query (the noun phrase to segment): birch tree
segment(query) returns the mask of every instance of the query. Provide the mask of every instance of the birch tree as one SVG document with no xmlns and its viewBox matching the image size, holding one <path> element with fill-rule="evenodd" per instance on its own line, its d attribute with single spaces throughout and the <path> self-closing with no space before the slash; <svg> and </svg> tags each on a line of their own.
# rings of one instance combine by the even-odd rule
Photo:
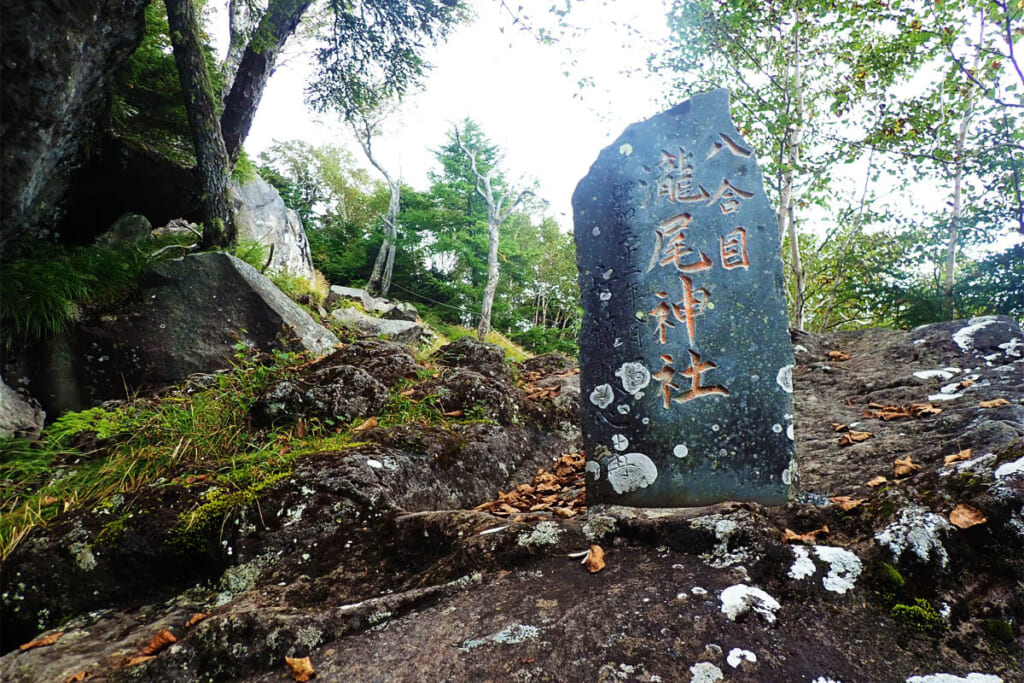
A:
<svg viewBox="0 0 1024 683">
<path fill-rule="evenodd" d="M 512 190 L 496 191 L 492 183 L 493 178 L 501 161 L 500 157 L 493 166 L 483 173 L 478 166 L 476 153 L 465 145 L 457 127 L 454 127 L 454 136 L 459 147 L 466 156 L 470 164 L 470 169 L 476 181 L 475 192 L 486 202 L 487 212 L 488 250 L 487 267 L 487 280 L 485 285 L 477 334 L 479 340 L 484 342 L 491 328 L 491 313 L 500 275 L 498 259 L 500 231 L 502 225 L 525 198 L 534 194 L 531 190 L 516 192 Z"/>
<path fill-rule="evenodd" d="M 357 112 L 350 116 L 349 121 L 359 144 L 370 163 L 384 178 L 390 193 L 388 208 L 386 212 L 380 216 L 384 229 L 384 238 L 375 260 L 366 289 L 372 294 L 387 295 L 391 285 L 398 237 L 398 219 L 401 208 L 400 194 L 401 186 L 401 176 L 392 176 L 379 161 L 372 148 L 373 138 L 377 135 L 384 115 L 381 111 L 377 113 Z"/>
</svg>

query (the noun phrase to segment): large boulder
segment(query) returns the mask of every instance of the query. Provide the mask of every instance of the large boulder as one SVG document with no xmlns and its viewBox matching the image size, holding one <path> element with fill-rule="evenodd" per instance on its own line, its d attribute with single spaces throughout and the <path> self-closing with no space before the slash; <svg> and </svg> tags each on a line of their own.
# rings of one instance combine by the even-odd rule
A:
<svg viewBox="0 0 1024 683">
<path fill-rule="evenodd" d="M 234 209 L 239 242 L 249 241 L 258 243 L 270 249 L 268 273 L 283 273 L 312 280 L 314 269 L 308 240 L 298 215 L 295 211 L 286 207 L 277 190 L 259 176 L 241 182 L 233 181 L 229 189 Z"/>
<path fill-rule="evenodd" d="M 26 400 L 4 382 L 0 376 L 0 437 L 21 437 L 34 439 L 38 437 L 42 429 L 46 415 L 42 410 L 37 402 L 33 400 Z"/>
<path fill-rule="evenodd" d="M 276 349 L 307 350 L 321 355 L 330 351 L 339 341 L 251 266 L 226 253 L 205 253 L 159 264 L 142 276 L 138 292 L 115 309 L 88 313 L 68 331 L 19 356 L 13 367 L 18 376 L 28 377 L 28 389 L 51 415 L 85 408 L 105 400 L 124 397 L 126 392 L 174 383 L 191 374 L 228 368 L 239 344 L 265 351 Z"/>
<path fill-rule="evenodd" d="M 59 219 L 74 168 L 81 165 L 98 129 L 97 123 L 107 107 L 108 89 L 117 71 L 143 39 L 145 0 L 55 0 L 51 2 L 3 1 L 0 29 L 3 57 L 0 67 L 0 139 L 3 149 L 0 171 L 4 191 L 0 195 L 0 246 L 27 234 L 42 234 Z"/>
<path fill-rule="evenodd" d="M 332 320 L 343 326 L 352 328 L 361 333 L 373 337 L 381 337 L 396 342 L 407 344 L 413 344 L 418 342 L 424 331 L 422 326 L 405 320 L 394 320 L 374 317 L 351 308 L 338 308 L 331 313 Z"/>
</svg>

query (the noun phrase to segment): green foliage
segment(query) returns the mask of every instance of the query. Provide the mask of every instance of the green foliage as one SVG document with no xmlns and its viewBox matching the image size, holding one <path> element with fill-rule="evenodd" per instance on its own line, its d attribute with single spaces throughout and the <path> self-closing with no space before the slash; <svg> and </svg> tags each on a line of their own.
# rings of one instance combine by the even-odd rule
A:
<svg viewBox="0 0 1024 683">
<path fill-rule="evenodd" d="M 981 623 L 982 628 L 990 640 L 1005 646 L 1013 644 L 1015 638 L 1014 629 L 1012 623 L 998 619 L 983 619 Z"/>
<path fill-rule="evenodd" d="M 155 147 L 161 154 L 186 166 L 192 166 L 195 162 L 191 131 L 186 112 L 177 68 L 172 52 L 165 4 L 160 0 L 154 0 L 145 9 L 146 27 L 143 41 L 117 74 L 111 99 L 111 118 L 113 129 L 121 135 L 145 147 Z M 219 70 L 214 52 L 209 46 L 206 51 L 206 59 L 216 92 L 220 90 Z"/>
<path fill-rule="evenodd" d="M 245 262 L 261 273 L 267 263 L 269 255 L 269 247 L 255 240 L 244 240 L 238 242 L 230 248 L 230 252 L 236 257 Z"/>
<path fill-rule="evenodd" d="M 170 244 L 180 244 L 188 238 L 171 237 L 114 247 L 62 247 L 42 241 L 21 244 L 18 255 L 0 260 L 0 321 L 2 325 L 3 347 L 10 348 L 14 343 L 28 342 L 49 337 L 65 329 L 78 313 L 80 306 L 101 306 L 110 304 L 129 294 L 135 286 L 138 276 L 154 262 L 148 255 Z M 169 258 L 175 255 L 173 250 L 167 250 L 160 257 Z"/>
<path fill-rule="evenodd" d="M 890 611 L 891 615 L 907 628 L 916 631 L 924 633 L 937 633 L 945 630 L 946 626 L 944 619 L 926 599 L 916 598 L 912 604 L 895 604 Z"/>
</svg>

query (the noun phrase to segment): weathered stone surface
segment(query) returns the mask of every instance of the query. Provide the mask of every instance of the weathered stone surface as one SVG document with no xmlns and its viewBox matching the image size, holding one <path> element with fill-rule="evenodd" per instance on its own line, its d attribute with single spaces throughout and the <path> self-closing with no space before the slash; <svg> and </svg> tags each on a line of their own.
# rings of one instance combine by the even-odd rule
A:
<svg viewBox="0 0 1024 683">
<path fill-rule="evenodd" d="M 35 400 L 26 400 L 4 382 L 0 376 L 0 437 L 19 437 L 34 439 L 38 437 L 45 422 L 46 414 Z"/>
<path fill-rule="evenodd" d="M 22 355 L 8 375 L 29 377 L 27 388 L 52 416 L 94 405 L 104 400 L 125 397 L 125 391 L 174 383 L 189 375 L 228 367 L 239 341 L 261 350 L 298 348 L 320 354 L 330 352 L 338 340 L 249 265 L 225 253 L 205 253 L 159 264 L 141 278 L 140 288 L 132 298 L 112 310 L 90 313 L 67 332 Z"/>
<path fill-rule="evenodd" d="M 788 334 L 778 230 L 753 153 L 731 122 L 726 89 L 695 97 L 666 112 L 629 128 L 600 156 L 574 193 L 575 231 L 584 316 L 580 339 L 584 446 L 590 463 L 589 500 L 640 506 L 702 505 L 730 499 L 784 504 L 795 473 L 792 395 L 793 353 Z"/>
<path fill-rule="evenodd" d="M 297 212 L 287 208 L 276 189 L 260 177 L 255 176 L 242 183 L 233 180 L 229 187 L 239 240 L 256 242 L 272 250 L 267 271 L 271 273 L 285 273 L 310 280 L 314 277 L 314 268 L 307 238 Z"/>
<path fill-rule="evenodd" d="M 203 502 L 214 484 L 164 483 L 110 508 L 65 515 L 27 538 L 0 572 L 4 650 L 58 627 L 65 635 L 51 646 L 0 657 L 0 679 L 14 683 L 60 680 L 87 669 L 92 681 L 280 681 L 287 673 L 283 657 L 310 657 L 319 680 L 661 681 L 687 683 L 718 671 L 725 681 L 916 681 L 933 674 L 1008 683 L 1024 680 L 1020 623 L 1024 623 L 1024 440 L 1005 442 L 946 467 L 943 461 L 986 420 L 1024 431 L 1024 359 L 986 362 L 983 355 L 962 352 L 952 337 L 972 325 L 964 321 L 910 331 L 869 330 L 808 337 L 808 348 L 847 351 L 849 361 L 801 360 L 794 372 L 803 495 L 782 508 L 745 503 L 663 509 L 602 506 L 567 521 L 539 511 L 501 519 L 466 508 L 523 483 L 564 450 L 530 423 L 519 427 L 489 424 L 372 429 L 355 448 L 314 454 L 296 461 L 294 472 L 229 514 L 215 515 L 187 547 L 168 542 L 177 516 Z M 870 403 L 923 403 L 952 381 L 925 374 L 950 368 L 980 376 L 958 396 L 939 403 L 942 413 L 890 420 L 863 417 Z M 151 660 L 124 669 L 125 655 L 139 652 L 165 627 L 180 641 Z M 830 422 L 858 422 L 875 436 L 849 447 L 839 446 Z M 959 503 L 976 506 L 988 520 L 970 529 L 950 528 L 949 514 Z M 601 544 L 607 567 L 595 575 L 567 555 Z M 96 538 L 106 524 L 127 510 L 133 513 L 118 537 Z M 923 469 L 894 480 L 892 461 L 910 455 Z M 815 545 L 782 542 L 785 528 L 801 534 L 818 530 Z M 837 494 L 864 501 L 848 511 L 828 499 Z M 211 615 L 192 627 L 184 624 L 197 611 Z M 877 474 L 891 479 L 883 488 L 866 485 Z M 998 398 L 1009 404 L 983 409 L 978 403 Z"/>
<path fill-rule="evenodd" d="M 137 242 L 150 237 L 153 230 L 152 226 L 146 217 L 136 213 L 126 213 L 117 219 L 108 230 L 97 238 L 96 244 L 107 246 L 128 243 Z"/>
<path fill-rule="evenodd" d="M 416 322 L 419 318 L 418 310 L 413 304 L 400 302 L 395 304 L 392 309 L 384 313 L 384 317 L 397 320 L 403 320 L 411 322 Z"/>
<path fill-rule="evenodd" d="M 392 304 L 384 300 L 375 298 L 366 291 L 360 288 L 347 287 L 336 285 L 331 285 L 327 299 L 327 304 L 330 305 L 343 300 L 354 301 L 359 303 L 367 313 L 383 313 L 391 310 Z"/>
<path fill-rule="evenodd" d="M 423 327 L 415 323 L 402 320 L 392 320 L 370 316 L 352 308 L 338 308 L 331 312 L 331 319 L 342 325 L 354 328 L 365 334 L 375 337 L 379 336 L 397 342 L 408 344 L 413 344 L 417 342 L 423 333 Z"/>
<path fill-rule="evenodd" d="M 0 164 L 3 188 L 0 200 L 0 246 L 25 234 L 43 234 L 58 221 L 73 169 L 82 163 L 86 146 L 95 135 L 97 124 L 107 105 L 107 90 L 116 72 L 143 38 L 145 1 L 141 0 L 58 0 L 54 2 L 4 2 L 0 29 L 3 57 L 0 69 L 0 142 L 4 150 Z"/>
<path fill-rule="evenodd" d="M 315 367 L 334 364 L 345 364 L 358 367 L 386 386 L 391 387 L 401 380 L 415 378 L 419 366 L 406 346 L 398 343 L 378 340 L 361 340 L 348 344 L 316 362 Z"/>
<path fill-rule="evenodd" d="M 497 378 L 510 378 L 510 372 L 505 363 L 505 352 L 500 346 L 485 342 L 481 342 L 472 337 L 467 336 L 461 338 L 442 347 L 431 356 L 437 364 L 450 367 L 459 367 L 471 369 L 486 377 Z"/>
<path fill-rule="evenodd" d="M 329 418 L 344 423 L 356 418 L 366 417 L 377 413 L 387 404 L 389 393 L 387 388 L 364 371 L 353 366 L 341 364 L 323 364 L 304 377 L 285 380 L 269 385 L 253 406 L 251 413 L 254 424 L 260 428 L 274 423 L 293 422 L 300 418 Z"/>
</svg>

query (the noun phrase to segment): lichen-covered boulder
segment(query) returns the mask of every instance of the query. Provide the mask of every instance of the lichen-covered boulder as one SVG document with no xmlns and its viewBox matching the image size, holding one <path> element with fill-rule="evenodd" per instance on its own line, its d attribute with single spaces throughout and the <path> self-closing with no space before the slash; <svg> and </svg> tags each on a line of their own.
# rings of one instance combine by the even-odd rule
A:
<svg viewBox="0 0 1024 683">
<path fill-rule="evenodd" d="M 256 174 L 243 182 L 232 181 L 228 188 L 235 213 L 237 239 L 241 242 L 255 242 L 267 248 L 269 252 L 268 273 L 286 274 L 312 281 L 315 273 L 308 240 L 298 215 L 295 211 L 286 207 L 277 190 Z"/>
<path fill-rule="evenodd" d="M 493 378 L 509 378 L 511 373 L 505 363 L 505 352 L 501 347 L 494 344 L 479 341 L 472 337 L 467 336 L 445 345 L 433 354 L 432 358 L 437 364 L 449 367 L 458 367 L 471 370 L 486 377 Z"/>
<path fill-rule="evenodd" d="M 331 419 L 346 422 L 378 413 L 387 403 L 390 395 L 387 387 L 359 368 L 348 365 L 325 365 L 300 378 L 286 379 L 270 384 L 257 399 L 251 410 L 252 422 L 259 427 L 295 421 L 301 418 Z"/>
<path fill-rule="evenodd" d="M 38 437 L 44 424 L 46 415 L 35 399 L 25 399 L 3 381 L 0 376 L 0 437 L 19 437 L 33 439 Z"/>
<path fill-rule="evenodd" d="M 331 320 L 343 326 L 353 328 L 363 334 L 375 337 L 381 337 L 393 341 L 406 344 L 415 344 L 423 334 L 423 327 L 413 322 L 373 317 L 352 308 L 339 308 L 331 312 Z"/>
<path fill-rule="evenodd" d="M 373 340 L 360 340 L 349 344 L 318 360 L 313 367 L 343 364 L 355 366 L 368 373 L 375 379 L 386 386 L 391 387 L 401 380 L 414 378 L 420 367 L 405 345 L 389 341 Z"/>
</svg>

